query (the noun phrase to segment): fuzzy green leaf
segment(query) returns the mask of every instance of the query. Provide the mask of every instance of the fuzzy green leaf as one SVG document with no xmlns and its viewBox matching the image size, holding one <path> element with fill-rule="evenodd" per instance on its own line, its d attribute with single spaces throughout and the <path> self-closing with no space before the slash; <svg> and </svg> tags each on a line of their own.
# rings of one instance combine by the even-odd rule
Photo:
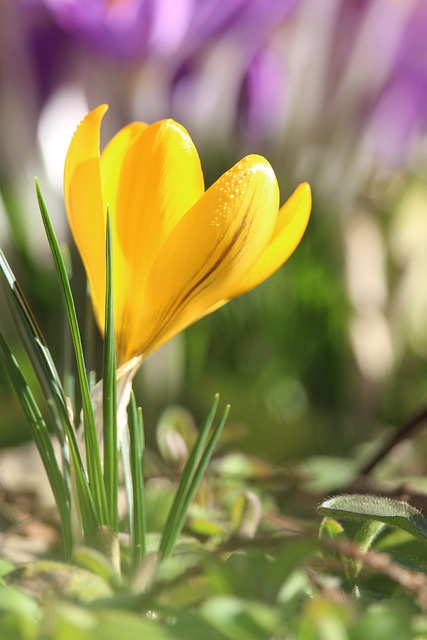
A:
<svg viewBox="0 0 427 640">
<path fill-rule="evenodd" d="M 378 496 L 364 495 L 342 495 L 330 499 L 322 503 L 318 508 L 319 512 L 328 517 L 339 519 L 346 519 L 363 522 L 370 521 L 377 521 L 406 531 L 422 542 L 427 543 L 427 521 L 421 513 L 414 507 L 405 502 L 395 500 Z"/>
</svg>

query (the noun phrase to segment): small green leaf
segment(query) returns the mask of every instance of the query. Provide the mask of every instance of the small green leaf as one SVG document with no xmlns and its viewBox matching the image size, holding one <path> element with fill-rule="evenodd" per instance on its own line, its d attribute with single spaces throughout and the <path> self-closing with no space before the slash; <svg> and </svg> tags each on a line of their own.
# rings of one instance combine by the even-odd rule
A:
<svg viewBox="0 0 427 640">
<path fill-rule="evenodd" d="M 188 457 L 188 452 L 192 447 L 197 437 L 197 429 L 193 417 L 185 408 L 178 406 L 172 406 L 163 411 L 159 419 L 156 431 L 156 439 L 159 450 L 164 460 L 172 467 L 181 468 L 183 467 Z"/>
<path fill-rule="evenodd" d="M 0 585 L 0 618 L 1 620 L 6 612 L 16 614 L 25 618 L 36 620 L 40 616 L 39 605 L 30 596 L 15 588 L 10 586 Z M 4 630 L 0 627 L 0 632 Z"/>
<path fill-rule="evenodd" d="M 262 510 L 260 499 L 253 491 L 244 491 L 238 495 L 231 508 L 231 521 L 235 535 L 244 538 L 253 538 L 256 532 L 261 518 Z"/>
<path fill-rule="evenodd" d="M 345 538 L 345 534 L 344 530 L 342 526 L 338 521 L 334 519 L 329 517 L 325 517 L 322 521 L 319 530 L 319 537 L 321 540 L 328 539 L 332 540 Z"/>
<path fill-rule="evenodd" d="M 330 499 L 322 503 L 318 508 L 319 512 L 328 517 L 364 522 L 369 521 L 377 521 L 406 531 L 423 542 L 427 544 L 427 521 L 419 510 L 407 503 L 379 496 L 361 495 L 342 495 Z"/>
<path fill-rule="evenodd" d="M 117 561 L 114 566 L 105 553 L 89 547 L 77 547 L 73 552 L 72 560 L 81 567 L 94 573 L 104 580 L 113 588 L 118 588 L 121 584 L 118 572 L 117 571 Z M 117 556 L 119 547 L 117 537 L 112 536 L 111 541 L 112 545 L 117 546 Z"/>
<path fill-rule="evenodd" d="M 72 565 L 50 560 L 37 560 L 37 561 L 21 565 L 8 576 L 10 583 L 24 588 L 26 592 L 39 597 L 44 593 L 54 592 L 56 595 L 74 598 L 82 602 L 89 602 L 101 598 L 111 596 L 112 590 L 109 584 L 102 578 L 91 571 Z"/>
</svg>

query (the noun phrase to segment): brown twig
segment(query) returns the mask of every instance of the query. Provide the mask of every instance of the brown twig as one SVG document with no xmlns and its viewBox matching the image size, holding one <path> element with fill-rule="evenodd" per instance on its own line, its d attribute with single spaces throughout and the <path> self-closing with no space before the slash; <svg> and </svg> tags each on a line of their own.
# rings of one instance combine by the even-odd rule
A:
<svg viewBox="0 0 427 640">
<path fill-rule="evenodd" d="M 362 564 L 364 568 L 385 575 L 399 585 L 413 596 L 415 601 L 424 612 L 427 611 L 427 577 L 423 574 L 410 570 L 391 560 L 389 556 L 385 553 L 372 550 L 365 552 L 356 545 L 348 541 L 341 541 L 335 540 L 331 546 L 344 555 Z"/>
<path fill-rule="evenodd" d="M 423 422 L 427 420 L 427 407 L 409 420 L 409 421 L 387 441 L 375 455 L 359 472 L 359 476 L 368 476 L 372 471 L 386 456 L 397 444 L 406 439 L 416 431 L 421 426 Z"/>
</svg>

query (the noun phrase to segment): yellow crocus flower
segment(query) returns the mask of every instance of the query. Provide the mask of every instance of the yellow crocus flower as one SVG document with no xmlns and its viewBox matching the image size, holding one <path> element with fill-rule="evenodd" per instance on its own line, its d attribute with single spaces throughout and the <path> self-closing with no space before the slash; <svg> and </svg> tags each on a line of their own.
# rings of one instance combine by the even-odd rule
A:
<svg viewBox="0 0 427 640">
<path fill-rule="evenodd" d="M 147 355 L 189 325 L 265 280 L 285 262 L 299 243 L 307 225 L 311 208 L 311 193 L 308 184 L 302 183 L 279 210 L 279 189 L 274 172 L 267 160 L 257 155 L 249 155 L 225 173 L 206 191 L 199 157 L 190 136 L 182 126 L 170 119 L 150 125 L 138 122 L 127 125 L 114 136 L 100 155 L 100 128 L 107 106 L 103 105 L 92 110 L 79 125 L 71 141 L 65 162 L 64 185 L 66 206 L 71 229 L 87 273 L 96 320 L 102 333 L 104 326 L 105 274 L 105 235 L 107 205 L 110 209 L 113 238 L 113 268 L 114 310 L 118 365 Z"/>
</svg>

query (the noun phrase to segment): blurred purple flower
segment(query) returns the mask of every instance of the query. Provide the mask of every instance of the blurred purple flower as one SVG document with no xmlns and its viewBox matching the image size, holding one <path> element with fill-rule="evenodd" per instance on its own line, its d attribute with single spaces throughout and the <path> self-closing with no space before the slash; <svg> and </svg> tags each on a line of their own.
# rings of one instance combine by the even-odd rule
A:
<svg viewBox="0 0 427 640">
<path fill-rule="evenodd" d="M 418 2 L 407 23 L 401 37 L 393 69 L 380 95 L 372 117 L 371 128 L 376 140 L 376 146 L 383 155 L 397 162 L 401 152 L 414 137 L 427 129 L 427 2 Z"/>
<path fill-rule="evenodd" d="M 273 145 L 281 132 L 281 145 L 291 141 L 292 152 L 299 156 L 306 154 L 306 159 L 298 158 L 305 167 L 311 163 L 313 171 L 317 172 L 319 150 L 337 146 L 337 157 L 342 153 L 349 160 L 358 147 L 393 166 L 405 161 L 412 137 L 427 129 L 427 3 L 423 0 L 412 0 L 408 2 L 391 2 L 387 0 L 327 0 L 319 4 L 315 0 L 299 0 L 298 5 L 280 27 L 280 36 L 276 34 L 250 59 L 242 81 L 237 119 L 244 136 L 257 140 L 261 131 Z"/>
<path fill-rule="evenodd" d="M 375 157 L 394 166 L 404 163 L 413 138 L 427 129 L 427 48 L 424 41 L 427 30 L 427 2 L 423 0 L 264 0 L 51 0 L 9 0 L 10 6 L 21 7 L 29 49 L 28 59 L 34 67 L 41 103 L 64 78 L 76 79 L 86 92 L 90 105 L 106 100 L 112 104 L 112 112 L 124 117 L 150 120 L 171 115 L 190 128 L 197 144 L 215 142 L 237 155 L 254 143 L 256 151 L 271 154 L 295 171 L 297 180 L 308 177 L 328 184 L 361 171 L 370 172 L 369 162 L 360 163 L 360 157 Z"/>
<path fill-rule="evenodd" d="M 169 55 L 183 47 L 187 53 L 195 51 L 209 41 L 230 30 L 239 31 L 247 38 L 259 39 L 259 34 L 279 21 L 286 15 L 289 5 L 293 4 L 296 0 L 199 0 L 90 0 L 20 0 L 21 4 L 34 8 L 43 7 L 64 32 L 71 34 L 98 52 L 126 60 L 139 58 L 148 54 Z"/>
<path fill-rule="evenodd" d="M 281 120 L 285 109 L 286 99 L 286 74 L 279 58 L 274 51 L 266 50 L 255 53 L 251 61 L 242 84 L 239 101 L 240 126 L 252 138 L 260 139 L 273 137 L 277 132 L 277 127 Z"/>
<path fill-rule="evenodd" d="M 230 0 L 226 2 L 222 0 L 196 0 L 192 19 L 188 35 L 189 45 L 192 43 L 201 44 L 230 31 L 248 44 L 256 44 L 266 38 L 270 33 L 288 14 L 291 9 L 299 0 Z"/>
<path fill-rule="evenodd" d="M 85 44 L 93 50 L 116 59 L 128 60 L 141 57 L 154 50 L 168 52 L 179 46 L 187 30 L 192 13 L 194 0 L 176 0 L 172 3 L 167 0 L 93 0 L 89 2 L 85 0 L 20 0 L 22 4 L 27 5 L 33 9 L 44 9 L 60 29 Z"/>
</svg>

